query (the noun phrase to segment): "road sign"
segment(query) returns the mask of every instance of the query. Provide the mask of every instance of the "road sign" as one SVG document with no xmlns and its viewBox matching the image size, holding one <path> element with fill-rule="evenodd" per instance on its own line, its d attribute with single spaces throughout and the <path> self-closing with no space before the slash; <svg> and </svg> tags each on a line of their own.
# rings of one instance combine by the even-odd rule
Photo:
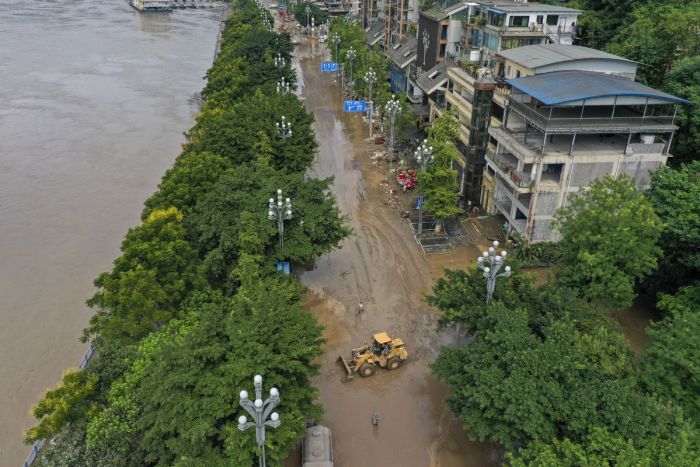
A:
<svg viewBox="0 0 700 467">
<path fill-rule="evenodd" d="M 366 112 L 366 100 L 361 101 L 344 101 L 344 112 Z"/>
<path fill-rule="evenodd" d="M 276 270 L 285 274 L 288 275 L 290 274 L 290 263 L 286 261 L 281 261 L 276 263 Z"/>
<path fill-rule="evenodd" d="M 338 68 L 338 64 L 335 62 L 322 62 L 321 65 L 321 71 L 324 72 L 336 72 Z"/>
<path fill-rule="evenodd" d="M 416 209 L 422 209 L 422 207 L 425 201 L 425 195 L 419 195 L 417 199 L 416 200 Z"/>
</svg>

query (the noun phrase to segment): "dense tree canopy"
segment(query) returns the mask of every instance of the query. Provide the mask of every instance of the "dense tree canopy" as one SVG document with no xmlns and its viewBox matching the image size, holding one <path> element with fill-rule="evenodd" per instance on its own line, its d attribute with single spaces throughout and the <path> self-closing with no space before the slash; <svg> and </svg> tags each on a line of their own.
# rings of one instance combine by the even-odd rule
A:
<svg viewBox="0 0 700 467">
<path fill-rule="evenodd" d="M 656 394 L 663 400 L 677 403 L 696 424 L 700 424 L 700 351 L 700 282 L 696 282 L 691 286 L 683 288 L 675 295 L 662 295 L 658 307 L 667 314 L 661 321 L 653 323 L 646 331 L 651 341 L 642 360 L 643 382 L 648 389 Z"/>
<path fill-rule="evenodd" d="M 110 393 L 108 406 L 92 423 L 89 430 L 91 442 L 98 447 L 124 435 L 138 438 L 148 461 L 166 465 L 181 462 L 192 465 L 252 465 L 257 451 L 253 435 L 237 431 L 237 418 L 243 410 L 238 407 L 238 392 L 243 389 L 252 390 L 252 375 L 259 372 L 265 379 L 265 387 L 279 387 L 282 400 L 278 410 L 284 423 L 267 437 L 268 461 L 276 465 L 295 444 L 308 419 L 320 418 L 321 408 L 313 404 L 317 392 L 307 384 L 315 369 L 312 360 L 320 354 L 321 330 L 312 316 L 300 307 L 301 288 L 277 279 L 266 280 L 253 276 L 240 288 L 234 299 L 216 298 L 193 305 L 180 320 L 172 322 L 165 331 L 146 339 L 132 368 Z"/>
<path fill-rule="evenodd" d="M 107 337 L 121 339 L 127 342 L 133 342 L 158 329 L 178 314 L 179 307 L 193 289 L 202 286 L 203 279 L 199 272 L 197 252 L 186 239 L 186 232 L 182 224 L 182 214 L 174 208 L 152 212 L 140 226 L 130 230 L 122 244 L 122 256 L 115 260 L 113 271 L 101 274 L 95 281 L 98 291 L 87 303 L 98 311 L 91 319 L 85 336 L 101 334 Z"/>
<path fill-rule="evenodd" d="M 586 300 L 600 300 L 613 307 L 623 307 L 630 306 L 635 296 L 634 287 L 636 281 L 653 271 L 657 263 L 657 257 L 661 252 L 657 244 L 662 228 L 660 220 L 646 197 L 636 190 L 634 183 L 628 176 L 624 175 L 616 179 L 608 176 L 591 184 L 590 189 L 572 198 L 568 205 L 556 214 L 554 224 L 563 237 L 560 243 L 562 258 L 566 266 L 561 277 L 565 283 L 577 288 Z"/>
</svg>

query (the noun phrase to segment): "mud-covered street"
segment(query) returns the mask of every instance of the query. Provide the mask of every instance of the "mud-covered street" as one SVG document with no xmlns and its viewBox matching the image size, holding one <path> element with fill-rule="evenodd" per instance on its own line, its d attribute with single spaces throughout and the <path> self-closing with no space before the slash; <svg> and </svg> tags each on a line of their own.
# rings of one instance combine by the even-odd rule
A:
<svg viewBox="0 0 700 467">
<path fill-rule="evenodd" d="M 453 467 L 498 465 L 500 452 L 496 446 L 469 441 L 461 426 L 441 401 L 447 393 L 447 387 L 435 379 L 427 365 L 435 359 L 440 347 L 454 344 L 454 330 L 436 332 L 437 311 L 426 304 L 424 297 L 444 267 L 464 267 L 479 254 L 478 247 L 466 247 L 449 254 L 423 256 L 414 239 L 407 221 L 401 218 L 397 210 L 385 205 L 386 194 L 380 183 L 387 178 L 388 168 L 372 162 L 371 154 L 376 147 L 366 142 L 368 128 L 359 114 L 343 114 L 340 91 L 330 76 L 319 71 L 323 46 L 304 44 L 297 46 L 301 96 L 316 118 L 315 130 L 320 146 L 312 174 L 319 177 L 334 176 L 336 196 L 355 233 L 343 243 L 342 248 L 319 259 L 313 270 L 302 273 L 302 280 L 310 289 L 305 303 L 324 326 L 326 342 L 320 372 L 313 382 L 320 390 L 320 399 L 325 408 L 325 424 L 332 428 L 336 467 L 415 466 Z M 349 358 L 351 348 L 358 346 L 380 330 L 403 339 L 410 354 L 408 362 L 395 371 L 379 370 L 370 378 L 357 377 L 346 383 L 341 382 L 344 371 L 336 361 L 339 355 Z M 380 411 L 381 420 L 377 428 L 372 425 L 371 418 L 374 411 Z M 364 313 L 357 315 L 357 304 L 364 303 Z"/>
</svg>

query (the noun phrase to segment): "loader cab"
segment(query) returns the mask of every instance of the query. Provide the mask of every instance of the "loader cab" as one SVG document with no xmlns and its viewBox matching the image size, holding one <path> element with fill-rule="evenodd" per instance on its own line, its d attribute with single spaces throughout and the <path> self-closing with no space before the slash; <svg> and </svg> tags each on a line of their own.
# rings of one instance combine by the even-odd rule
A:
<svg viewBox="0 0 700 467">
<path fill-rule="evenodd" d="M 372 353 L 377 356 L 386 355 L 392 350 L 393 346 L 392 339 L 384 332 L 373 335 L 372 349 Z"/>
</svg>

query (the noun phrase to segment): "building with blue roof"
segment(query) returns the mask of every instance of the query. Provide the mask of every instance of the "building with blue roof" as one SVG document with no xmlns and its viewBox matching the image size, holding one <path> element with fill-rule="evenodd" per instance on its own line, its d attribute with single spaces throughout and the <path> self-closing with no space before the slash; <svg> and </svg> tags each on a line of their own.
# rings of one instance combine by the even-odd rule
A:
<svg viewBox="0 0 700 467">
<path fill-rule="evenodd" d="M 558 240 L 558 234 L 550 226 L 554 213 L 566 204 L 571 195 L 589 186 L 596 179 L 608 175 L 629 175 L 641 190 L 649 187 L 651 171 L 666 163 L 674 133 L 678 128 L 675 124 L 676 107 L 689 102 L 618 75 L 584 71 L 569 70 L 506 80 L 511 90 L 505 101 L 506 106 L 501 126 L 489 127 L 489 134 L 496 146 L 486 154 L 486 169 L 495 182 L 492 195 L 488 197 L 489 208 L 504 215 L 510 228 L 532 242 Z"/>
</svg>

